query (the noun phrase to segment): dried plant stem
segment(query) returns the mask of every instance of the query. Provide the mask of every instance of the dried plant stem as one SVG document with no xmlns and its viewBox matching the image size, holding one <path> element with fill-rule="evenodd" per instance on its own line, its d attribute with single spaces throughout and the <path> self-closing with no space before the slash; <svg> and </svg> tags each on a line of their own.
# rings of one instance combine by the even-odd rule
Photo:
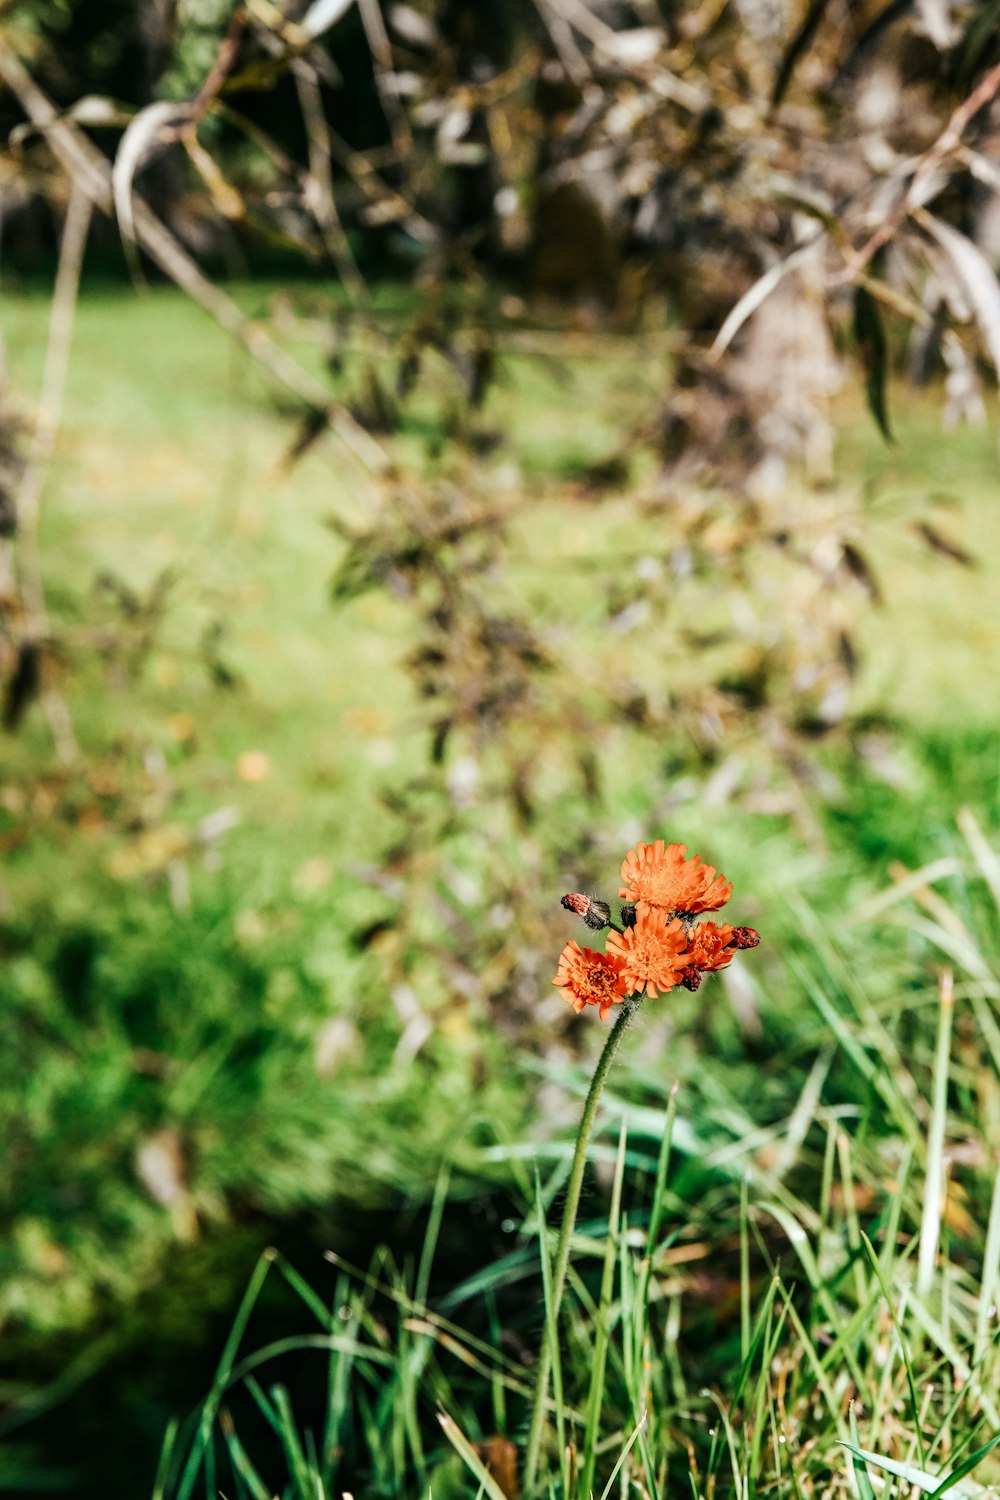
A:
<svg viewBox="0 0 1000 1500">
<path fill-rule="evenodd" d="M 378 0 L 359 0 L 359 10 L 372 58 L 376 84 L 398 159 L 403 163 L 413 156 L 413 140 L 408 119 L 395 88 L 394 67 L 391 43 L 384 22 Z"/>
<path fill-rule="evenodd" d="M 625 1001 L 605 1044 L 594 1073 L 586 1099 L 578 1132 L 566 1194 L 552 1282 L 551 1323 L 556 1326 L 567 1274 L 571 1245 L 580 1199 L 588 1149 L 599 1102 L 613 1060 L 639 1002 L 638 998 L 630 998 Z M 524 1493 L 529 1496 L 534 1486 L 545 1422 L 545 1410 L 552 1353 L 547 1337 L 542 1344 L 537 1368 L 531 1421 L 525 1455 L 523 1481 Z"/>
<path fill-rule="evenodd" d="M 24 613 L 23 642 L 43 651 L 51 634 L 44 590 L 39 533 L 42 492 L 58 436 L 83 257 L 92 214 L 92 201 L 83 187 L 73 182 L 64 226 L 52 303 L 41 393 L 26 467 L 18 493 L 18 570 Z M 81 757 L 68 708 L 42 668 L 42 699 L 57 751 L 64 764 L 73 764 Z"/>
<path fill-rule="evenodd" d="M 332 179 L 330 134 L 323 108 L 319 82 L 312 65 L 299 59 L 291 66 L 306 132 L 309 158 L 309 172 L 307 188 L 313 213 L 346 292 L 354 304 L 367 301 L 367 290 L 337 211 Z"/>
<path fill-rule="evenodd" d="M 921 157 L 906 189 L 893 208 L 863 246 L 846 257 L 847 263 L 843 280 L 856 281 L 878 252 L 892 239 L 914 207 L 920 206 L 922 193 L 930 180 L 951 154 L 960 148 L 964 131 L 974 116 L 992 100 L 1000 89 L 1000 62 L 989 69 L 969 96 L 956 108 L 943 132 L 929 149 Z"/>
</svg>

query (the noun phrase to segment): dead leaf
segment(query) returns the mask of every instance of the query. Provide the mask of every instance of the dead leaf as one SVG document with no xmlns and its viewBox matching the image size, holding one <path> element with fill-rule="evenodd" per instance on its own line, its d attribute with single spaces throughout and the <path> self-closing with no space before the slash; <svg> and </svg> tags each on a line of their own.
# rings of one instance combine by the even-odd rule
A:
<svg viewBox="0 0 1000 1500">
<path fill-rule="evenodd" d="M 508 1438 L 495 1434 L 477 1445 L 477 1451 L 484 1464 L 500 1489 L 508 1500 L 518 1500 L 520 1492 L 517 1474 L 517 1449 L 515 1444 Z"/>
</svg>

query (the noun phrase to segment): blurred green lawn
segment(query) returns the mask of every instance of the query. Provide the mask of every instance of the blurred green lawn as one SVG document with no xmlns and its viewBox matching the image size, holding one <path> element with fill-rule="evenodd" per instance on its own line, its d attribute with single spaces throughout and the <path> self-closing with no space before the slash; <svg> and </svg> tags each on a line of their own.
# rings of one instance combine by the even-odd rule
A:
<svg viewBox="0 0 1000 1500">
<path fill-rule="evenodd" d="M 399 659 L 408 647 L 409 616 L 381 590 L 334 610 L 328 588 L 343 545 L 324 522 L 331 511 L 354 524 L 366 517 L 368 483 L 326 437 L 293 466 L 286 461 L 297 427 L 244 355 L 184 297 L 164 286 L 140 291 L 96 285 L 81 296 L 58 455 L 45 494 L 42 538 L 50 608 L 67 629 L 68 651 L 97 615 L 113 631 L 121 620 L 94 592 L 101 575 L 112 575 L 141 599 L 169 569 L 166 609 L 133 684 L 88 651 L 72 664 L 66 690 L 81 743 L 101 764 L 109 796 L 145 763 L 144 836 L 126 835 L 88 789 L 77 821 L 40 818 L 28 842 L 12 847 L 3 864 L 7 901 L 17 917 L 54 904 L 66 922 L 87 924 L 98 882 L 101 912 L 112 924 L 118 900 L 144 914 L 153 947 L 174 829 L 191 830 L 205 816 L 231 809 L 241 821 L 224 836 L 221 872 L 192 861 L 196 913 L 227 911 L 244 950 L 259 952 L 272 1017 L 301 1004 L 289 964 L 341 1013 L 346 992 L 377 986 L 377 955 L 354 952 L 342 934 L 379 917 L 383 903 L 355 874 L 371 853 L 381 818 L 380 789 L 422 765 L 426 744 L 416 701 Z M 899 444 L 887 449 L 854 393 L 839 400 L 836 492 L 801 505 L 843 505 L 864 515 L 865 549 L 887 598 L 883 610 L 860 609 L 855 628 L 864 659 L 859 698 L 899 716 L 931 750 L 899 804 L 898 824 L 917 836 L 911 813 L 923 801 L 945 816 L 965 797 L 992 797 L 996 711 L 987 668 L 1000 643 L 994 568 L 1000 542 L 995 427 L 941 434 L 936 397 L 898 391 L 894 418 Z M 579 498 L 578 475 L 616 450 L 631 426 L 655 412 L 669 362 L 663 337 L 573 334 L 571 358 L 508 353 L 484 416 L 506 439 L 490 462 L 495 482 L 540 490 L 522 539 L 525 589 L 576 588 L 581 631 L 599 627 L 583 571 L 575 579 L 563 566 L 617 542 L 615 497 L 596 505 Z M 0 311 L 13 390 L 28 402 L 38 388 L 46 332 L 47 288 L 6 291 Z M 49 753 L 47 726 L 36 708 L 4 746 L 3 805 L 15 823 Z M 265 317 L 281 299 L 286 340 L 306 364 L 318 365 L 323 347 L 291 314 L 322 305 L 323 287 L 287 289 L 256 283 L 232 289 L 248 313 Z M 849 779 L 847 804 L 832 813 L 886 854 L 893 843 L 875 830 L 896 804 L 885 788 L 868 793 Z M 640 764 L 612 785 L 605 822 L 631 817 L 643 803 Z M 753 881 L 744 828 L 728 816 L 711 851 Z M 919 513 L 978 562 L 965 569 L 930 552 L 912 526 Z M 389 288 L 374 298 L 383 346 L 390 351 L 408 299 Z M 416 401 L 404 440 L 415 456 L 440 410 Z M 393 1029 L 369 1038 L 363 1074 L 385 1063 Z M 203 643 L 214 630 L 231 689 L 214 682 Z M 783 859 L 789 850 L 777 822 L 754 824 L 753 841 L 768 836 Z M 281 960 L 263 950 L 273 941 L 288 951 Z"/>
</svg>

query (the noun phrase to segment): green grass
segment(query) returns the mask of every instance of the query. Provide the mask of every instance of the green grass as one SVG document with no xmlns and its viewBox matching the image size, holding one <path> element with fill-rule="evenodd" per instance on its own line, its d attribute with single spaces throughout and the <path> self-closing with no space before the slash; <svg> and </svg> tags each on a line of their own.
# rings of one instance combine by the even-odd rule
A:
<svg viewBox="0 0 1000 1500">
<path fill-rule="evenodd" d="M 912 985 L 906 1003 L 875 1003 L 854 963 L 876 943 L 890 955 L 892 927 L 856 912 L 846 934 L 811 916 L 816 949 L 813 1017 L 800 1019 L 798 1091 L 770 1122 L 766 1083 L 747 1080 L 728 1098 L 708 1068 L 674 1057 L 677 1097 L 635 1068 L 649 1017 L 640 1016 L 622 1054 L 633 1062 L 603 1110 L 603 1139 L 592 1150 L 593 1169 L 606 1183 L 576 1233 L 540 1494 L 584 1500 L 590 1494 L 870 1497 L 898 1477 L 897 1493 L 976 1495 L 997 1482 L 1000 1243 L 998 1036 L 990 1002 L 1000 997 L 1000 865 L 965 818 L 964 854 L 931 894 L 891 897 L 904 931 L 926 941 L 894 954 L 895 979 Z M 320 1289 L 308 1285 L 279 1258 L 265 1256 L 201 1411 L 167 1438 L 158 1493 L 185 1500 L 207 1476 L 225 1492 L 310 1497 L 362 1486 L 368 1494 L 510 1494 L 511 1443 L 522 1439 L 541 1327 L 531 1294 L 549 1246 L 543 1219 L 563 1180 L 558 1170 L 548 1181 L 540 1214 L 527 1189 L 509 1256 L 428 1304 L 425 1271 L 409 1276 L 382 1250 L 367 1272 L 337 1263 Z M 279 1380 L 286 1347 L 255 1347 L 251 1306 L 264 1276 L 285 1276 L 309 1310 L 314 1330 L 291 1340 L 299 1363 L 315 1369 L 316 1392 L 296 1414 Z M 932 980 L 935 949 L 955 980 Z M 262 1439 L 268 1427 L 279 1436 L 283 1458 Z M 931 902 L 937 921 L 932 933 L 919 913 Z M 424 1266 L 434 1255 L 436 1220 L 425 1245 Z"/>
<path fill-rule="evenodd" d="M 10 1395 L 27 1446 L 0 1460 L 0 1479 L 31 1463 L 29 1417 L 61 1370 L 95 1335 L 166 1348 L 185 1314 L 156 1286 L 175 1258 L 218 1255 L 195 1299 L 222 1305 L 250 1248 L 299 1213 L 332 1225 L 366 1205 L 430 1202 L 443 1161 L 453 1167 L 440 1237 L 450 1247 L 468 1233 L 469 1196 L 500 1190 L 514 1199 L 491 1270 L 437 1272 L 433 1231 L 415 1265 L 388 1249 L 359 1274 L 340 1266 L 313 1292 L 288 1271 L 311 1328 L 288 1311 L 288 1337 L 314 1341 L 239 1374 L 255 1343 L 253 1319 L 227 1351 L 203 1416 L 177 1432 L 161 1493 L 211 1492 L 213 1462 L 225 1494 L 373 1493 L 474 1494 L 480 1481 L 467 1441 L 522 1438 L 542 1304 L 533 1160 L 552 1221 L 599 1035 L 571 1018 L 547 981 L 569 929 L 556 902 L 566 886 L 613 891 L 618 862 L 633 839 L 665 833 L 700 849 L 736 882 L 738 915 L 765 933 L 737 991 L 716 983 L 646 1015 L 613 1080 L 564 1309 L 561 1425 L 574 1454 L 547 1449 L 548 1480 L 562 1496 L 641 1478 L 648 1494 L 857 1494 L 842 1441 L 939 1473 L 992 1437 L 995 1222 L 996 917 L 964 806 L 993 843 L 1000 818 L 995 710 L 984 665 L 998 642 L 991 559 L 999 542 L 993 433 L 939 434 L 929 398 L 896 400 L 899 448 L 886 450 L 852 396 L 841 399 L 836 491 L 795 499 L 809 546 L 846 512 L 886 597 L 878 612 L 848 592 L 842 609 L 864 659 L 857 698 L 873 717 L 864 742 L 815 754 L 834 787 L 810 800 L 768 779 L 753 732 L 736 733 L 740 795 L 734 799 L 667 739 L 615 723 L 598 744 L 603 796 L 585 802 L 565 764 L 579 748 L 557 723 L 539 755 L 540 799 L 528 829 L 496 794 L 488 751 L 481 800 L 442 819 L 439 772 L 427 770 L 425 711 L 402 664 L 415 634 L 408 603 L 374 590 L 333 608 L 328 593 L 345 550 L 325 518 L 366 525 L 379 500 L 327 437 L 289 468 L 294 423 L 239 354 L 175 293 L 91 290 L 81 299 L 63 432 L 44 502 L 43 548 L 50 608 L 66 632 L 64 688 L 88 763 L 81 773 L 57 769 L 40 712 L 5 742 L 0 788 L 2 867 L 0 1119 L 11 1167 L 1 1191 L 0 1318 L 33 1372 Z M 502 589 L 537 618 L 583 703 L 611 669 L 661 693 L 664 657 L 608 630 L 592 564 L 666 546 L 664 513 L 634 505 L 653 480 L 650 454 L 628 451 L 628 492 L 594 499 L 585 477 L 655 408 L 669 369 L 659 338 L 592 336 L 562 359 L 510 353 L 479 421 L 507 438 L 468 482 L 532 499 L 511 528 Z M 409 410 L 398 450 L 431 481 L 446 475 L 440 448 L 453 391 L 443 364 Z M 0 314 L 14 389 L 30 398 L 41 366 L 46 300 L 28 291 L 5 295 Z M 913 1293 L 931 1149 L 942 1125 L 954 1163 L 934 1285 Z M 931 864 L 951 916 L 921 893 L 877 907 L 898 863 Z M 946 1075 L 938 1042 L 938 969 L 949 963 L 958 988 Z M 967 570 L 930 553 L 912 527 L 922 516 L 978 560 Z M 386 293 L 367 343 L 388 371 L 400 300 Z M 667 1186 L 654 1186 L 667 1092 L 680 1083 Z M 286 318 L 284 338 L 314 366 L 321 348 Z M 237 295 L 262 315 L 273 288 L 246 286 Z M 426 784 L 402 809 L 391 799 L 414 776 Z M 142 608 L 167 577 L 163 617 Z M 682 653 L 678 672 L 700 673 L 707 658 Z"/>
</svg>

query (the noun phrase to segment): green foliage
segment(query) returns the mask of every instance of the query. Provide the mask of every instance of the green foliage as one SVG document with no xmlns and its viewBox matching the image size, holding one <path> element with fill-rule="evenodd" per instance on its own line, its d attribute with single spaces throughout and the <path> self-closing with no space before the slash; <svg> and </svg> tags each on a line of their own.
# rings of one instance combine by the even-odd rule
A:
<svg viewBox="0 0 1000 1500">
<path fill-rule="evenodd" d="M 393 1066 L 398 1025 L 377 981 L 377 971 L 329 918 L 307 924 L 289 913 L 241 910 L 221 888 L 185 916 L 148 897 L 122 902 L 120 888 L 92 870 L 86 906 L 77 897 L 54 909 L 25 911 L 2 930 L 4 1015 L 0 1070 L 0 1123 L 9 1146 L 0 1209 L 6 1230 L 0 1268 L 0 1318 L 15 1326 L 57 1330 L 86 1324 L 104 1302 L 129 1297 L 156 1275 L 171 1244 L 217 1229 L 236 1213 L 280 1215 L 419 1188 L 444 1154 L 471 1149 L 491 1110 L 507 1111 L 499 1078 L 482 1091 L 475 1070 L 489 1048 L 434 1038 L 419 1061 Z M 427 1089 L 433 1089 L 435 1110 L 423 1107 Z"/>
<path fill-rule="evenodd" d="M 953 860 L 944 888 L 966 930 L 987 933 L 989 917 L 954 810 L 971 805 L 988 840 L 998 823 L 996 746 L 978 668 L 993 585 L 987 573 L 929 557 L 909 522 L 920 515 L 984 555 L 997 528 L 991 437 L 968 431 L 943 443 L 923 408 L 898 404 L 899 449 L 889 454 L 848 402 L 840 439 L 843 489 L 794 499 L 809 534 L 854 537 L 878 587 L 843 569 L 827 603 L 843 603 L 859 660 L 853 720 L 818 748 L 797 720 L 790 658 L 773 674 L 755 672 L 746 632 L 712 644 L 725 590 L 784 587 L 778 547 L 751 584 L 750 509 L 717 491 L 699 491 L 685 515 L 646 494 L 656 468 L 635 393 L 664 383 L 664 348 L 653 338 L 586 340 L 587 358 L 554 363 L 510 343 L 482 412 L 469 415 L 460 364 L 431 346 L 393 442 L 420 487 L 409 533 L 394 527 L 394 487 L 380 500 L 313 449 L 288 470 L 289 427 L 192 311 L 161 289 L 138 301 L 97 292 L 80 303 L 77 366 L 43 522 L 50 607 L 73 651 L 62 686 L 87 758 L 85 770 L 51 770 L 46 723 L 37 705 L 4 750 L 1 1125 L 13 1148 L 3 1192 L 2 1310 L 25 1350 L 47 1337 L 124 1326 L 145 1288 L 144 1345 L 168 1347 L 184 1302 L 150 1289 L 188 1242 L 221 1259 L 251 1225 L 339 1205 L 427 1198 L 443 1158 L 457 1161 L 454 1196 L 497 1181 L 518 1193 L 524 1232 L 467 1297 L 514 1292 L 508 1316 L 524 1349 L 536 1348 L 539 1288 L 529 1159 L 537 1153 L 550 1206 L 567 1170 L 566 1095 L 586 1091 L 587 1069 L 566 1061 L 597 1046 L 547 984 L 567 927 L 557 895 L 606 878 L 632 838 L 667 832 L 705 850 L 747 897 L 741 911 L 766 937 L 742 992 L 717 985 L 651 1013 L 592 1158 L 596 1171 L 614 1164 L 618 1114 L 628 1115 L 627 1171 L 654 1180 L 666 1086 L 681 1080 L 664 1232 L 680 1255 L 647 1276 L 588 1211 L 563 1386 L 567 1432 L 590 1418 L 597 1494 L 635 1433 L 625 1466 L 682 1465 L 686 1435 L 705 1475 L 713 1464 L 702 1385 L 732 1398 L 749 1349 L 782 1351 L 803 1305 L 800 1285 L 754 1321 L 766 1253 L 801 1220 L 830 1294 L 816 1299 L 816 1358 L 837 1341 L 843 1283 L 848 1323 L 863 1304 L 857 1233 L 892 1220 L 883 1182 L 920 1142 L 933 1071 L 933 943 L 961 973 L 953 1093 L 965 1129 L 992 1107 L 966 1021 L 991 1037 L 984 979 L 954 928 L 928 912 L 904 926 L 860 917 L 897 861 Z M 436 1493 L 467 1486 L 452 1438 L 517 1434 L 531 1380 L 492 1327 L 478 1329 L 489 1390 L 470 1383 L 464 1361 L 424 1377 L 426 1293 L 394 1267 L 362 1332 L 365 1378 L 337 1377 L 346 1466 L 389 1495 L 433 1477 Z M 352 400 L 372 363 L 391 386 L 388 342 L 413 325 L 410 301 L 387 292 L 337 376 Z M 312 1463 L 302 1425 L 264 1381 L 246 1395 L 300 1481 Z M 42 301 L 5 300 L 11 362 L 25 386 L 37 375 Z M 665 1427 L 639 1427 L 635 1384 L 646 1318 L 661 1345 Z M 673 710 L 712 676 L 736 706 L 722 741 Z M 776 769 L 752 727 L 768 716 L 767 690 L 802 753 Z M 694 578 L 671 581 L 636 560 L 670 555 L 686 525 L 699 563 Z M 319 359 L 303 293 L 274 320 L 305 358 Z M 853 1210 L 822 1183 L 845 1149 L 859 1177 Z M 641 1224 L 650 1197 L 629 1174 L 620 1212 Z M 483 470 L 464 469 L 474 441 L 493 428 L 501 437 Z M 431 726 L 465 702 L 433 761 Z M 239 291 L 256 316 L 268 315 L 268 288 Z M 968 1189 L 981 1223 L 989 1207 L 981 1171 Z M 624 1295 L 634 1317 L 626 1359 L 617 1309 Z M 744 1387 L 769 1410 L 761 1362 Z M 447 1396 L 456 1426 L 443 1434 L 432 1407 Z M 439 547 L 419 546 L 425 521 L 445 528 Z M 538 1144 L 523 1139 L 531 1110 L 541 1111 Z M 242 1440 L 254 1465 L 261 1438 L 252 1425 Z M 853 1367 L 869 1357 L 850 1323 Z M 605 1368 L 589 1354 L 600 1326 Z M 517 514 L 493 525 L 505 495 Z M 330 610 L 331 576 L 346 598 Z"/>
</svg>

